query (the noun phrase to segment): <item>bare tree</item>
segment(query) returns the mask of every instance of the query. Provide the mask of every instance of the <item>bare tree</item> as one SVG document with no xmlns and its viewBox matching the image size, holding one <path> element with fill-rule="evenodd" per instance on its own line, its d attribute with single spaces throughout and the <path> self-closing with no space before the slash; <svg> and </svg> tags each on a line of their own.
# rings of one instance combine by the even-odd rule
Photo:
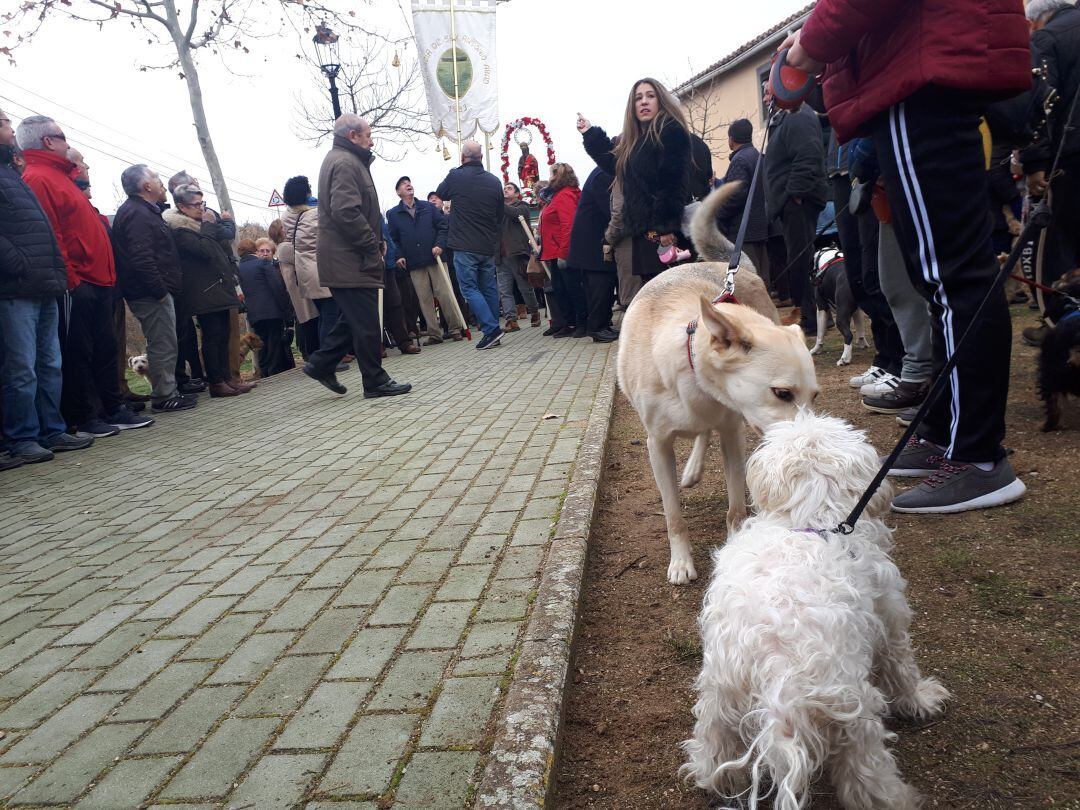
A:
<svg viewBox="0 0 1080 810">
<path fill-rule="evenodd" d="M 168 53 L 164 64 L 142 66 L 142 70 L 153 68 L 179 68 L 179 77 L 186 82 L 196 134 L 221 209 L 232 210 L 228 190 L 208 126 L 196 56 L 197 52 L 209 49 L 213 54 L 248 53 L 251 41 L 281 34 L 282 27 L 297 32 L 299 50 L 304 50 L 303 34 L 309 33 L 317 22 L 332 26 L 340 32 L 378 38 L 382 36 L 357 24 L 355 10 L 343 10 L 355 4 L 349 0 L 21 0 L 16 10 L 0 13 L 0 22 L 3 26 L 0 53 L 14 63 L 14 51 L 29 43 L 44 26 L 54 19 L 64 19 L 93 24 L 99 27 L 127 22 L 136 34 L 147 37 L 146 44 L 151 53 Z"/>
<path fill-rule="evenodd" d="M 367 119 L 376 133 L 376 150 L 382 160 L 400 161 L 408 147 L 432 135 L 423 98 L 423 85 L 418 63 L 408 50 L 376 37 L 352 37 L 353 43 L 341 53 L 341 66 L 337 81 L 342 111 L 355 113 Z M 333 117 L 326 77 L 313 65 L 312 92 L 297 100 L 298 119 L 297 136 L 317 144 L 332 133 Z"/>
</svg>

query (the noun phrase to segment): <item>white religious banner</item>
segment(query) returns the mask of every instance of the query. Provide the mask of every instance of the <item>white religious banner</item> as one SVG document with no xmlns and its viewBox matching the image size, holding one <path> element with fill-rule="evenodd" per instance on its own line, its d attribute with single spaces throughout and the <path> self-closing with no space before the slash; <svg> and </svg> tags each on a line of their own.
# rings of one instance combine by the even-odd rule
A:
<svg viewBox="0 0 1080 810">
<path fill-rule="evenodd" d="M 487 134 L 493 134 L 499 126 L 496 66 L 496 0 L 412 0 L 415 39 L 435 136 L 456 139 L 459 129 L 462 140 L 472 137 L 478 127 Z"/>
</svg>

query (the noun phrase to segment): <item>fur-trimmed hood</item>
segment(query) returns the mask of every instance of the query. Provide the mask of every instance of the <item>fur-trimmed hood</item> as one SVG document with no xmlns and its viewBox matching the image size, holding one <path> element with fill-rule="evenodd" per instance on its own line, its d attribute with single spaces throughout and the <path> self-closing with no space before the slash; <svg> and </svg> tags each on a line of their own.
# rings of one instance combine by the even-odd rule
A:
<svg viewBox="0 0 1080 810">
<path fill-rule="evenodd" d="M 187 229 L 201 235 L 201 224 L 199 221 L 187 216 L 174 208 L 170 208 L 163 212 L 162 217 L 171 229 Z"/>
</svg>

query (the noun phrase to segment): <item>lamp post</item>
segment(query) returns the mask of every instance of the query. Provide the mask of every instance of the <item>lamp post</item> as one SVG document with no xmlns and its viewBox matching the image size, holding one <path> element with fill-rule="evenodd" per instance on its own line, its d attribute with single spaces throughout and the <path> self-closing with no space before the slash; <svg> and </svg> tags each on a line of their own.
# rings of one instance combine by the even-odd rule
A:
<svg viewBox="0 0 1080 810">
<path fill-rule="evenodd" d="M 333 112 L 335 121 L 342 114 L 336 82 L 336 78 L 340 70 L 340 64 L 338 56 L 338 42 L 339 36 L 326 26 L 321 24 L 316 26 L 316 33 L 313 40 L 319 59 L 319 65 L 320 69 L 328 79 Z"/>
</svg>

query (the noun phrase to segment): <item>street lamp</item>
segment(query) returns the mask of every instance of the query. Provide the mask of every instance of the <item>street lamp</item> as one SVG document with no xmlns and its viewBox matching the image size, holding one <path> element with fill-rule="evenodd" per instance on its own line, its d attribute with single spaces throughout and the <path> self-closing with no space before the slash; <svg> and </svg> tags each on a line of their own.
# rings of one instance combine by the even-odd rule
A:
<svg viewBox="0 0 1080 810">
<path fill-rule="evenodd" d="M 342 114 L 336 82 L 336 78 L 340 70 L 340 64 L 338 54 L 338 42 L 339 36 L 326 26 L 319 24 L 316 28 L 316 33 L 313 40 L 319 58 L 320 68 L 329 80 L 330 94 L 335 121 Z"/>
</svg>

